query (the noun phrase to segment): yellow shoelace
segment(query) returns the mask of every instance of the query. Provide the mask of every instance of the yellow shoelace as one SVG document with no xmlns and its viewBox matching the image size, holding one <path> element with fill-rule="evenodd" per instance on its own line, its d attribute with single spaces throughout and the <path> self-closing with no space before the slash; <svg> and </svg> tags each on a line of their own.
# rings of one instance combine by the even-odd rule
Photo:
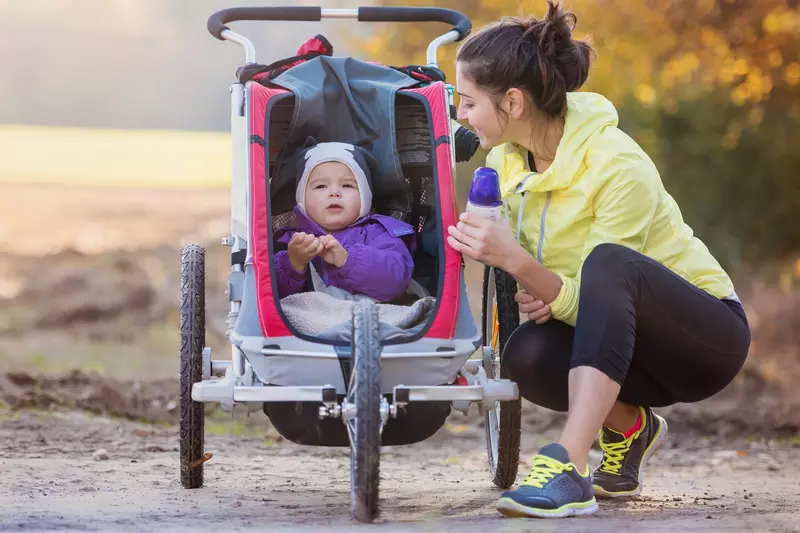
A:
<svg viewBox="0 0 800 533">
<path fill-rule="evenodd" d="M 604 455 L 603 460 L 599 468 L 602 472 L 614 475 L 620 475 L 620 471 L 625 454 L 629 451 L 631 444 L 638 433 L 620 442 L 612 443 L 605 443 L 601 437 L 599 443 Z"/>
<path fill-rule="evenodd" d="M 522 485 L 532 486 L 538 488 L 542 488 L 546 483 L 557 475 L 563 472 L 575 468 L 570 464 L 565 464 L 555 459 L 541 455 L 537 455 L 533 461 L 532 470 L 522 483 Z"/>
</svg>

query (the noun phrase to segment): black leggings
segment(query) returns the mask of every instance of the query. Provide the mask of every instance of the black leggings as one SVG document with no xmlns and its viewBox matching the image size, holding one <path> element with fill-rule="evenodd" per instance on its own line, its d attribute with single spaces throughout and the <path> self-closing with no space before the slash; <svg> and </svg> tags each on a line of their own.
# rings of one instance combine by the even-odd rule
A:
<svg viewBox="0 0 800 533">
<path fill-rule="evenodd" d="M 612 244 L 600 244 L 590 253 L 583 265 L 579 301 L 579 314 L 575 327 L 553 319 L 541 325 L 531 322 L 524 323 L 512 334 L 504 351 L 504 361 L 511 379 L 517 382 L 522 396 L 535 404 L 558 411 L 566 411 L 568 406 L 568 373 L 573 368 L 581 366 L 595 367 L 621 385 L 620 400 L 631 405 L 657 407 L 682 402 L 695 402 L 712 396 L 727 386 L 742 368 L 749 349 L 750 331 L 743 308 L 737 301 L 718 299 L 689 283 L 659 263 L 626 247 Z"/>
</svg>

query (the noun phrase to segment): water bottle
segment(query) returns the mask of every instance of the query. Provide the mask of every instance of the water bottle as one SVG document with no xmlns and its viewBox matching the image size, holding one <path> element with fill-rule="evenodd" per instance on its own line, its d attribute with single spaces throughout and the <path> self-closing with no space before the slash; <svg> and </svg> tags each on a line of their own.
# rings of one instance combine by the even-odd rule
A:
<svg viewBox="0 0 800 533">
<path fill-rule="evenodd" d="M 467 212 L 477 214 L 493 220 L 499 220 L 502 215 L 502 203 L 499 182 L 499 175 L 494 169 L 486 167 L 480 167 L 474 173 L 469 193 L 468 200 L 466 207 Z"/>
</svg>

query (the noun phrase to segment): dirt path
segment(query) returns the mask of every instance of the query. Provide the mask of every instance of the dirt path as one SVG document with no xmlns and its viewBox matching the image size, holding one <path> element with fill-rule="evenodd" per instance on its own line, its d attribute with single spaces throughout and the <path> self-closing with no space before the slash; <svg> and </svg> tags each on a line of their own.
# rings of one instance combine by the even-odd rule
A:
<svg viewBox="0 0 800 533">
<path fill-rule="evenodd" d="M 206 487 L 191 492 L 179 485 L 176 418 L 179 247 L 183 242 L 209 242 L 207 300 L 210 329 L 207 339 L 217 353 L 225 353 L 224 324 L 228 303 L 222 291 L 229 262 L 226 249 L 215 244 L 229 225 L 227 190 L 157 191 L 0 185 L 0 531 L 195 531 L 349 531 L 349 450 L 300 447 L 281 440 L 261 414 L 245 421 L 208 418 L 206 449 L 215 453 L 206 468 Z M 359 529 L 386 531 L 565 531 L 671 531 L 800 531 L 795 510 L 800 504 L 800 402 L 794 376 L 799 376 L 796 327 L 760 329 L 759 354 L 775 352 L 774 364 L 754 359 L 736 382 L 715 399 L 666 412 L 674 435 L 649 467 L 644 498 L 635 502 L 602 504 L 598 516 L 554 522 L 503 519 L 493 508 L 500 492 L 488 482 L 482 426 L 474 409 L 468 419 L 456 413 L 436 436 L 418 445 L 385 449 L 382 456 L 381 522 Z M 553 439 L 562 419 L 525 406 L 522 460 L 529 461 L 539 446 Z M 773 323 L 772 317 L 790 316 L 794 300 L 767 295 L 760 298 L 772 306 L 751 315 L 753 325 Z M 468 263 L 467 280 L 470 303 L 479 316 L 481 270 Z M 94 461 L 93 454 L 103 448 L 109 459 Z M 779 340 L 785 352 L 768 347 Z M 160 424 L 139 423 L 135 419 L 157 420 Z M 521 465 L 519 481 L 530 466 Z"/>
<path fill-rule="evenodd" d="M 354 526 L 348 519 L 349 456 L 346 449 L 300 447 L 280 440 L 264 423 L 264 417 L 252 415 L 249 426 L 236 426 L 243 435 L 209 435 L 206 449 L 215 455 L 206 465 L 206 487 L 193 491 L 181 489 L 178 479 L 176 427 L 155 426 L 74 412 L 6 411 L 0 425 L 0 441 L 5 443 L 0 454 L 0 531 L 180 531 L 209 532 L 221 530 L 260 531 L 345 531 Z M 387 531 L 555 531 L 573 532 L 640 529 L 646 524 L 648 531 L 800 531 L 795 517 L 800 498 L 797 478 L 800 455 L 787 444 L 727 441 L 723 446 L 680 438 L 681 448 L 666 448 L 657 456 L 648 472 L 648 487 L 639 502 L 601 503 L 601 513 L 594 517 L 554 522 L 504 519 L 492 507 L 500 493 L 489 484 L 482 434 L 475 412 L 467 420 L 457 417 L 430 440 L 422 444 L 383 450 L 381 469 L 381 521 L 359 529 Z M 525 434 L 523 457 L 529 459 L 539 442 L 552 438 L 552 429 L 540 434 Z M 92 455 L 101 448 L 108 452 L 108 460 L 95 460 Z"/>
</svg>

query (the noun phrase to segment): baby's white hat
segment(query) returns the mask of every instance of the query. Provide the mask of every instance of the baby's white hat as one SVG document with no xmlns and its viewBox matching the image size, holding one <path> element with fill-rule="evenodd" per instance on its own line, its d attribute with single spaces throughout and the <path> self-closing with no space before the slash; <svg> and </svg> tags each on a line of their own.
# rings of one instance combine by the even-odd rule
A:
<svg viewBox="0 0 800 533">
<path fill-rule="evenodd" d="M 298 172 L 299 178 L 296 189 L 296 204 L 305 212 L 304 203 L 306 187 L 310 173 L 319 164 L 333 161 L 342 163 L 348 166 L 355 176 L 359 189 L 361 204 L 359 218 L 366 216 L 370 213 L 372 204 L 372 177 L 377 165 L 375 159 L 364 145 L 368 145 L 371 149 L 371 141 L 362 141 L 357 144 L 334 142 L 317 143 L 313 138 L 309 137 L 301 151 L 303 152 L 298 162 Z"/>
</svg>

